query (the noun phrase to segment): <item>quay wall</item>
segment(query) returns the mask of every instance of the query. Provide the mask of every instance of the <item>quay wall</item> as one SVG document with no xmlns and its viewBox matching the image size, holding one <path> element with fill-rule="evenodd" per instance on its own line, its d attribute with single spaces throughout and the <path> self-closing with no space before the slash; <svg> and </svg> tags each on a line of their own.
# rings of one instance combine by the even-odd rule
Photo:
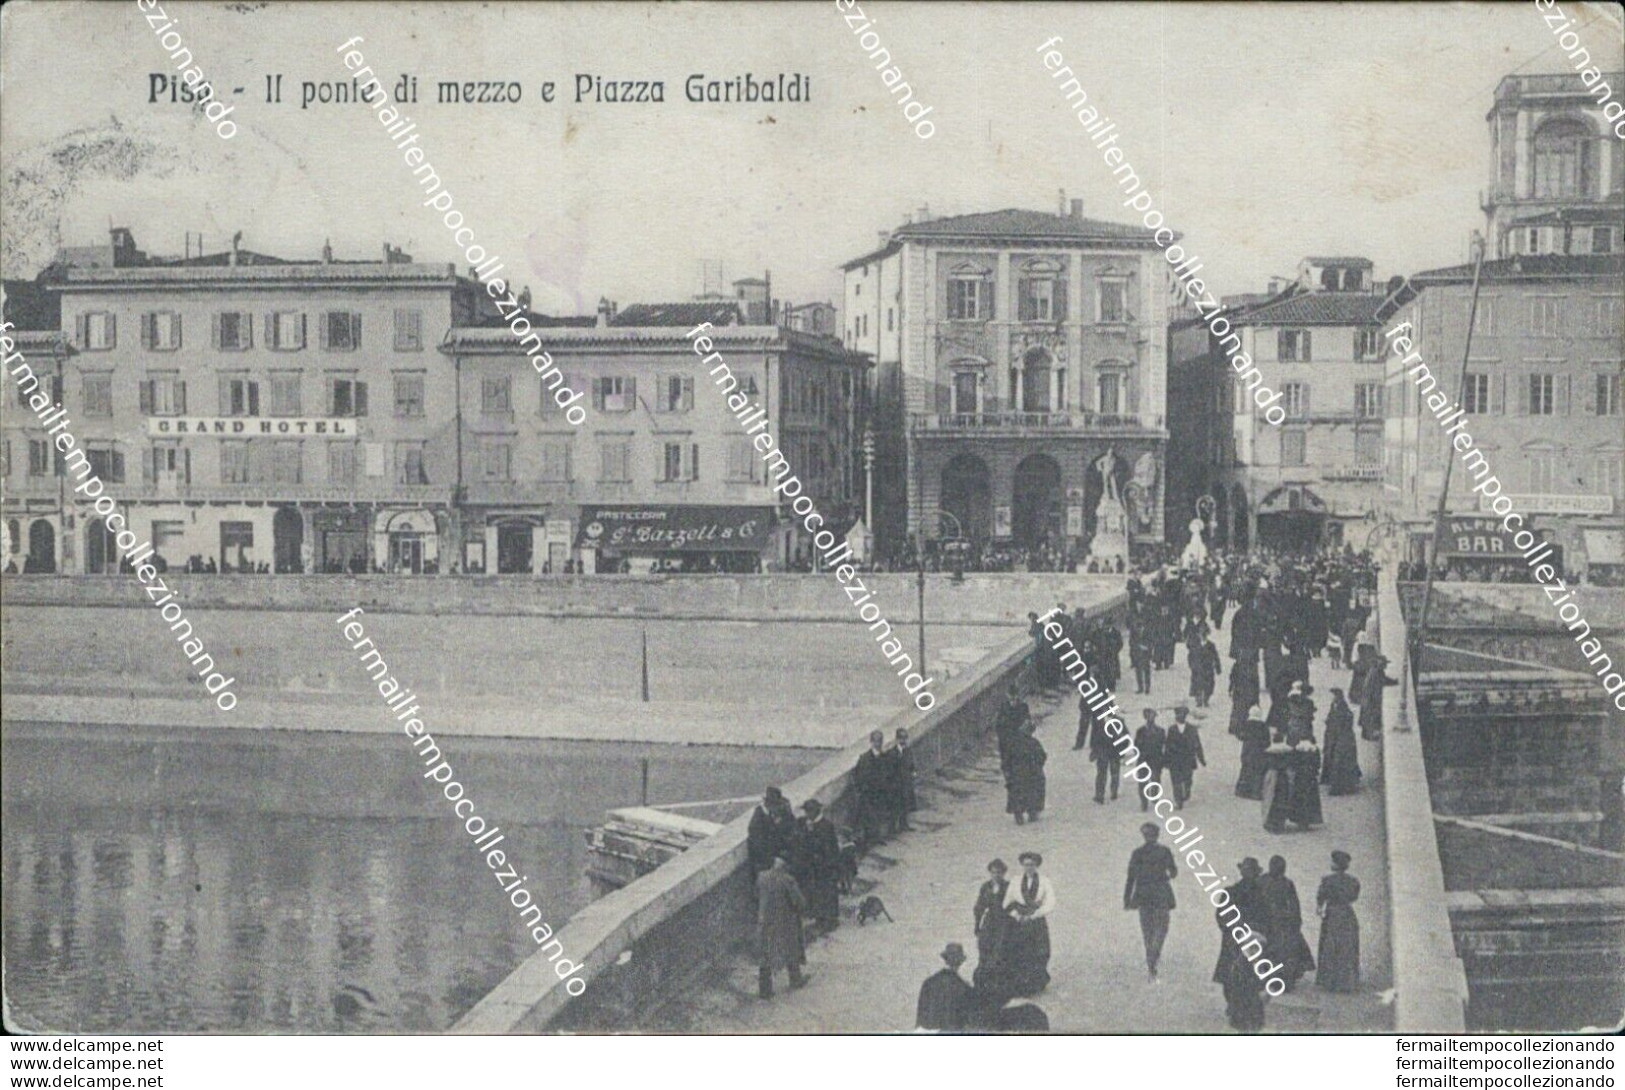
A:
<svg viewBox="0 0 1625 1090">
<path fill-rule="evenodd" d="M 658 869 L 582 910 L 557 934 L 567 957 L 582 964 L 588 988 L 580 998 L 569 998 L 549 959 L 537 952 L 452 1027 L 452 1033 L 524 1033 L 551 1030 L 610 1030 L 634 1028 L 643 1014 L 681 996 L 685 984 L 753 939 L 756 913 L 753 879 L 745 859 L 749 813 Z M 931 712 L 907 711 L 874 726 L 890 735 L 897 727 L 909 727 L 917 772 L 924 776 L 955 762 L 989 732 L 1007 683 L 1025 673 L 1033 649 L 1030 638 L 1014 637 L 946 685 Z M 837 824 L 853 823 L 850 771 L 867 744 L 858 730 L 851 745 L 782 788 L 794 804 L 816 797 L 830 809 Z M 1121 615 L 1127 599 L 1121 594 L 1088 609 L 1089 616 Z"/>
</svg>

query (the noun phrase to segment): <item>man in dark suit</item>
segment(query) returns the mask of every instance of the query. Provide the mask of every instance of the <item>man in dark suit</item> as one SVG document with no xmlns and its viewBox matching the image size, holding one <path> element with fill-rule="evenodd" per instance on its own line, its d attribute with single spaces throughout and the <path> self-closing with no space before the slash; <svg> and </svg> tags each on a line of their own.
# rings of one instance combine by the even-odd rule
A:
<svg viewBox="0 0 1625 1090">
<path fill-rule="evenodd" d="M 1137 731 L 1134 738 L 1134 744 L 1140 755 L 1140 760 L 1150 769 L 1149 777 L 1143 781 L 1135 777 L 1140 784 L 1142 811 L 1149 809 L 1151 800 L 1146 791 L 1151 783 L 1156 782 L 1160 792 L 1162 775 L 1165 764 L 1165 747 L 1167 731 L 1156 723 L 1156 711 L 1147 707 L 1143 712 L 1145 722 Z"/>
<path fill-rule="evenodd" d="M 884 733 L 877 730 L 870 733 L 870 749 L 859 757 L 851 780 L 857 793 L 857 807 L 860 827 L 867 847 L 882 842 L 892 812 L 893 774 L 893 761 L 884 748 Z"/>
<path fill-rule="evenodd" d="M 754 874 L 760 874 L 770 869 L 776 856 L 789 853 L 794 823 L 794 818 L 788 802 L 776 786 L 769 786 L 765 791 L 762 803 L 753 812 L 748 828 L 747 841 L 747 855 Z"/>
<path fill-rule="evenodd" d="M 1205 755 L 1196 725 L 1187 721 L 1189 708 L 1182 702 L 1175 709 L 1175 723 L 1168 729 L 1164 749 L 1164 763 L 1169 772 L 1176 809 L 1181 809 L 1190 796 L 1195 768 L 1199 765 L 1205 767 Z"/>
<path fill-rule="evenodd" d="M 1175 902 L 1171 881 L 1177 875 L 1177 867 L 1170 849 L 1158 843 L 1159 827 L 1148 821 L 1140 827 L 1145 842 L 1134 850 L 1129 861 L 1124 897 L 1124 910 L 1138 909 L 1150 979 L 1156 981 L 1158 964 Z"/>
<path fill-rule="evenodd" d="M 967 958 L 960 943 L 949 943 L 940 955 L 946 967 L 925 980 L 921 987 L 917 1004 L 916 1028 L 941 1031 L 955 1031 L 964 1029 L 972 1009 L 973 988 L 959 976 L 959 968 Z"/>
</svg>

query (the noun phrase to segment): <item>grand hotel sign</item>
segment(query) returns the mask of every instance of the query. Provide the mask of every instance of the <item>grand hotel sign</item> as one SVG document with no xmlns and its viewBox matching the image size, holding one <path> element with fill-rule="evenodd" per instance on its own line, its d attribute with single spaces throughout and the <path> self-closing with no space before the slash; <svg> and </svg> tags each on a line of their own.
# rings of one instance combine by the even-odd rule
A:
<svg viewBox="0 0 1625 1090">
<path fill-rule="evenodd" d="M 147 424 L 148 435 L 165 437 L 203 435 L 247 438 L 261 436 L 284 437 L 317 436 L 332 437 L 354 437 L 358 435 L 357 420 L 349 418 L 269 418 L 148 417 Z"/>
</svg>

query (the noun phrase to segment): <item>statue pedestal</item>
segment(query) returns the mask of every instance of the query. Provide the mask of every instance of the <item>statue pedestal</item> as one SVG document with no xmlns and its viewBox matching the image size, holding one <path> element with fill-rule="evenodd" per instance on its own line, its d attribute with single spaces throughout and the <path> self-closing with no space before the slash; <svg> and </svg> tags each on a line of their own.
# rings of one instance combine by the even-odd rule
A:
<svg viewBox="0 0 1625 1090">
<path fill-rule="evenodd" d="M 1126 527 L 1127 523 L 1126 511 L 1121 501 L 1104 496 L 1096 513 L 1096 530 L 1090 546 L 1088 559 L 1102 560 L 1129 559 L 1129 552 Z"/>
</svg>

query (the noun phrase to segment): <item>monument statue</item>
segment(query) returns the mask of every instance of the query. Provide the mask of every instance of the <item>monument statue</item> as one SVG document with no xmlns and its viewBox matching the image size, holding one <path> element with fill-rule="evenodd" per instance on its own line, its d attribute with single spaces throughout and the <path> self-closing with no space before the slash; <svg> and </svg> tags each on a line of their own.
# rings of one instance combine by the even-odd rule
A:
<svg viewBox="0 0 1625 1090">
<path fill-rule="evenodd" d="M 1194 517 L 1189 522 L 1190 540 L 1181 555 L 1180 562 L 1181 567 L 1188 569 L 1196 568 L 1205 563 L 1208 553 L 1204 537 L 1206 522 L 1200 517 Z"/>
<path fill-rule="evenodd" d="M 1117 460 L 1113 447 L 1092 464 L 1101 477 L 1101 495 L 1095 514 L 1095 533 L 1090 543 L 1089 558 L 1109 562 L 1122 559 L 1126 565 L 1128 559 L 1127 516 L 1116 475 Z"/>
</svg>

